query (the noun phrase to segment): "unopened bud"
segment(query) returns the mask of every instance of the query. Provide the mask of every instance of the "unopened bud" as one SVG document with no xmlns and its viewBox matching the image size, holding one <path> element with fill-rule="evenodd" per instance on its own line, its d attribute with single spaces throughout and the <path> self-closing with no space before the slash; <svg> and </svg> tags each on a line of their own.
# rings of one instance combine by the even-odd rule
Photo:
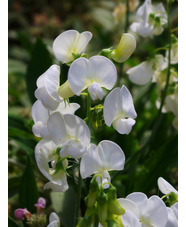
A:
<svg viewBox="0 0 186 227">
<path fill-rule="evenodd" d="M 136 47 L 136 41 L 133 35 L 128 33 L 124 33 L 121 38 L 119 43 L 115 50 L 113 50 L 110 56 L 115 62 L 121 63 L 125 61 L 131 56 L 134 51 Z"/>
<path fill-rule="evenodd" d="M 27 208 L 22 209 L 20 208 L 15 210 L 15 214 L 16 218 L 18 218 L 20 220 L 24 220 L 24 218 L 29 219 L 27 218 L 31 217 L 31 213 L 27 210 Z"/>
<path fill-rule="evenodd" d="M 98 217 L 101 224 L 103 224 L 107 219 L 107 197 L 105 193 L 104 194 L 103 190 L 100 190 L 98 194 L 97 201 Z"/>
<path fill-rule="evenodd" d="M 65 98 L 69 98 L 73 96 L 74 96 L 74 94 L 69 85 L 68 80 L 58 88 L 58 92 L 59 96 L 65 99 Z"/>
</svg>

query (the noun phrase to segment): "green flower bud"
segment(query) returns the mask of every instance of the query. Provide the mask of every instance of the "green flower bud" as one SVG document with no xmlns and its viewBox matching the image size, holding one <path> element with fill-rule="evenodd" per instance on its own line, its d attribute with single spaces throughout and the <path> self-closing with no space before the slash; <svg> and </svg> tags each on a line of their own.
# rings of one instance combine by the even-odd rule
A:
<svg viewBox="0 0 186 227">
<path fill-rule="evenodd" d="M 104 194 L 103 189 L 101 189 L 98 194 L 97 201 L 97 205 L 98 217 L 101 224 L 103 225 L 103 224 L 107 219 L 107 197 L 105 193 Z"/>
<path fill-rule="evenodd" d="M 171 207 L 174 203 L 178 202 L 178 194 L 177 194 L 173 192 L 171 192 L 168 197 L 169 199 L 170 205 Z"/>
<path fill-rule="evenodd" d="M 108 220 L 107 223 L 108 223 L 108 227 L 120 227 L 122 226 L 113 220 Z"/>
<path fill-rule="evenodd" d="M 34 214 L 30 217 L 29 218 L 27 221 L 27 224 L 31 227 L 45 227 L 47 223 L 46 215 L 42 213 L 43 214 Z"/>
<path fill-rule="evenodd" d="M 113 214 L 121 215 L 125 213 L 125 209 L 121 206 L 117 199 L 116 188 L 114 186 L 110 186 L 110 188 L 108 190 L 108 195 L 107 193 L 108 201 L 108 211 Z"/>
<path fill-rule="evenodd" d="M 68 80 L 58 88 L 58 92 L 59 96 L 65 99 L 65 98 L 69 98 L 74 96 L 74 94 L 69 85 Z"/>
</svg>

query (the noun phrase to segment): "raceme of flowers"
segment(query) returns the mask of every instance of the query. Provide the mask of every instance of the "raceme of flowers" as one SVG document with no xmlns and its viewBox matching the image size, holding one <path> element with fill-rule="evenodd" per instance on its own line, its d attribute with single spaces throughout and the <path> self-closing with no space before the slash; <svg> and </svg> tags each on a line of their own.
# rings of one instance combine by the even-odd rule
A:
<svg viewBox="0 0 186 227">
<path fill-rule="evenodd" d="M 114 142 L 107 140 L 100 141 L 97 145 L 91 142 L 91 131 L 87 122 L 91 119 L 87 119 L 91 115 L 91 108 L 87 109 L 90 113 L 84 121 L 74 113 L 82 106 L 76 103 L 70 103 L 69 98 L 76 96 L 86 95 L 87 99 L 101 101 L 103 100 L 103 118 L 107 127 L 113 127 L 119 134 L 129 134 L 136 121 L 137 114 L 134 107 L 132 95 L 125 85 L 118 87 L 114 87 L 117 80 L 117 72 L 114 62 L 122 63 L 127 60 L 132 54 L 136 47 L 136 41 L 133 35 L 128 33 L 123 34 L 119 43 L 116 48 L 103 49 L 99 55 L 93 56 L 88 59 L 85 50 L 92 37 L 92 33 L 87 31 L 80 33 L 74 30 L 68 30 L 59 35 L 54 41 L 53 46 L 53 51 L 56 58 L 61 62 L 69 66 L 67 79 L 64 84 L 60 84 L 60 66 L 54 64 L 36 80 L 37 87 L 35 94 L 37 101 L 33 104 L 32 113 L 34 124 L 32 129 L 35 136 L 41 138 L 35 149 L 35 156 L 38 168 L 41 172 L 48 180 L 43 189 L 51 189 L 58 192 L 65 192 L 68 188 L 68 180 L 69 158 L 74 159 L 79 165 L 80 175 L 83 180 L 92 176 L 89 192 L 86 202 L 87 208 L 84 218 L 80 219 L 77 226 L 90 226 L 96 218 L 101 226 L 106 226 L 110 224 L 119 224 L 115 226 L 142 227 L 152 226 L 157 227 L 164 227 L 177 226 L 177 197 L 173 196 L 176 192 L 162 177 L 157 181 L 161 192 L 165 194 L 170 201 L 171 206 L 167 207 L 161 198 L 152 195 L 149 199 L 145 194 L 139 192 L 135 192 L 124 198 L 117 199 L 116 190 L 111 183 L 109 172 L 115 170 L 119 171 L 124 169 L 125 159 L 124 151 Z M 150 0 L 146 0 L 142 6 L 137 10 L 137 22 L 131 25 L 131 29 L 144 37 L 156 35 L 160 35 L 163 31 L 163 27 L 167 22 L 167 16 L 162 4 L 152 5 Z M 147 83 L 152 79 L 153 81 L 157 80 L 157 74 L 166 70 L 168 65 L 167 54 L 166 57 L 158 55 L 128 70 L 127 73 L 131 81 L 139 85 L 143 85 Z M 60 221 L 58 217 L 55 213 L 51 213 L 48 227 L 55 227 L 60 226 Z M 175 112 L 174 98 L 167 96 L 166 103 L 171 112 Z M 17 211 L 17 217 L 22 220 L 26 214 L 30 215 L 26 208 Z M 172 64 L 176 64 L 177 53 L 176 50 L 177 46 L 175 41 L 174 49 L 172 51 L 173 59 Z M 42 199 L 35 206 L 40 209 L 46 205 Z M 103 192 L 105 188 L 109 191 L 107 193 Z"/>
</svg>

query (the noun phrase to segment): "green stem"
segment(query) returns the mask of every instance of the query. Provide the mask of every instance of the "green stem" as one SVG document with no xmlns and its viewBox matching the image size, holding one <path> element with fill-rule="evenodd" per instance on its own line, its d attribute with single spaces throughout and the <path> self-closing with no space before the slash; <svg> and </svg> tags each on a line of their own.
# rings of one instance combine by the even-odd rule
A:
<svg viewBox="0 0 186 227">
<path fill-rule="evenodd" d="M 80 172 L 80 165 L 79 163 L 78 169 L 79 167 L 78 178 L 78 186 L 77 199 L 76 203 L 75 212 L 74 224 L 73 226 L 75 227 L 77 225 L 79 216 L 81 197 L 81 196 L 82 180 Z M 80 159 L 79 162 L 80 163 Z"/>
<path fill-rule="evenodd" d="M 125 28 L 125 32 L 127 32 L 129 27 L 129 0 L 126 0 L 126 7 L 127 11 L 126 9 L 126 15 Z"/>
<path fill-rule="evenodd" d="M 87 116 L 86 117 L 87 125 L 90 126 L 91 114 L 91 98 L 89 93 L 88 92 L 87 99 Z"/>
</svg>

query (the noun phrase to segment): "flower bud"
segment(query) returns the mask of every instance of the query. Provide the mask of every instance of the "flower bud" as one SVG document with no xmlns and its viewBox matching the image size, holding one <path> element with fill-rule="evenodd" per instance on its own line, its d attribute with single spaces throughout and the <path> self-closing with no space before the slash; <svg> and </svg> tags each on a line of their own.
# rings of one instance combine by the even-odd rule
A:
<svg viewBox="0 0 186 227">
<path fill-rule="evenodd" d="M 113 186 L 111 186 L 108 190 L 108 195 L 107 193 L 108 201 L 108 211 L 113 214 L 121 215 L 125 213 L 125 209 L 121 206 L 117 199 L 116 190 L 117 189 Z"/>
<path fill-rule="evenodd" d="M 131 56 L 134 51 L 136 47 L 136 41 L 133 35 L 128 33 L 124 33 L 121 38 L 119 43 L 115 50 L 113 50 L 110 56 L 113 60 L 119 63 L 121 63 L 125 61 Z"/>
<path fill-rule="evenodd" d="M 58 88 L 58 93 L 60 97 L 65 98 L 69 98 L 73 96 L 74 96 L 74 94 L 71 89 L 69 85 L 68 80 Z"/>
<path fill-rule="evenodd" d="M 103 190 L 100 190 L 98 194 L 97 201 L 98 217 L 101 224 L 103 224 L 107 219 L 107 197 L 105 193 L 104 194 Z"/>
<path fill-rule="evenodd" d="M 43 208 L 47 207 L 46 206 L 46 200 L 44 198 L 40 197 L 38 200 L 38 202 L 33 206 L 37 207 L 37 213 L 41 213 Z"/>
<path fill-rule="evenodd" d="M 108 220 L 107 223 L 108 223 L 108 227 L 120 227 L 122 226 L 113 220 Z"/>
<path fill-rule="evenodd" d="M 34 214 L 27 220 L 27 224 L 31 227 L 45 227 L 47 222 L 46 215 L 44 214 Z"/>
<path fill-rule="evenodd" d="M 178 194 L 177 194 L 173 192 L 171 192 L 168 197 L 169 198 L 170 204 L 171 206 L 177 202 L 178 202 Z"/>
<path fill-rule="evenodd" d="M 18 218 L 20 220 L 24 220 L 24 218 L 29 219 L 27 218 L 31 217 L 31 213 L 27 210 L 27 208 L 22 209 L 20 208 L 15 210 L 15 214 L 16 218 Z"/>
</svg>

